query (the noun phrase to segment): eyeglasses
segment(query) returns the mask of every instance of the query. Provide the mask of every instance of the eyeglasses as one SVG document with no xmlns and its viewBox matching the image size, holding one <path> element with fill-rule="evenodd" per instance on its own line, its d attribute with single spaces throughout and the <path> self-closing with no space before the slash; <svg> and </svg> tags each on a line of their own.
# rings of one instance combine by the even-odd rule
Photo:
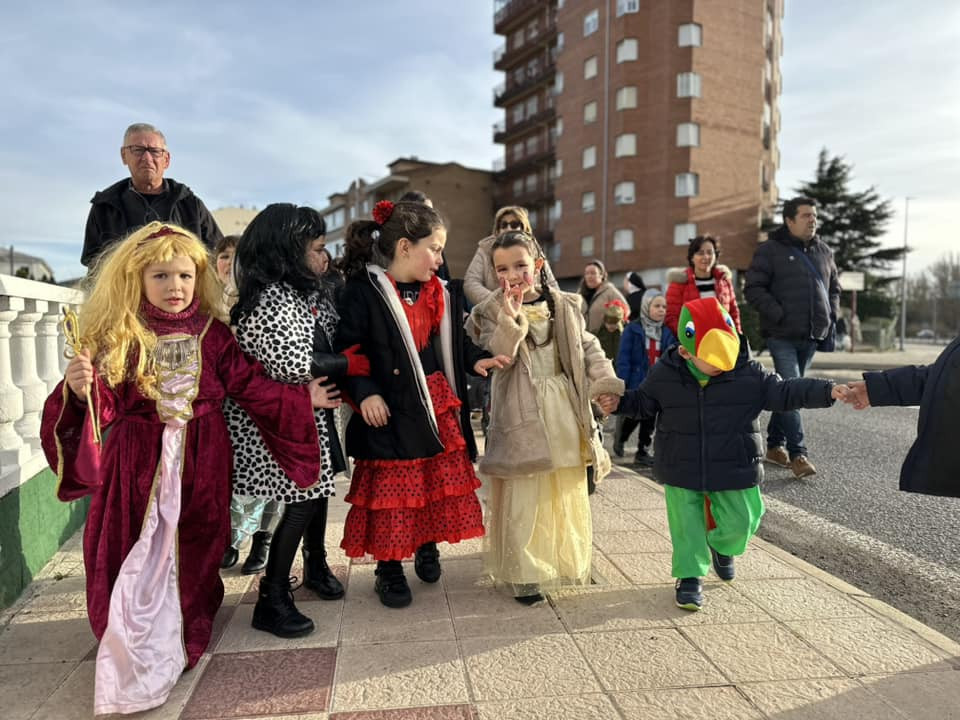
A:
<svg viewBox="0 0 960 720">
<path fill-rule="evenodd" d="M 499 227 L 500 230 L 512 229 L 515 230 L 521 230 L 523 227 L 523 223 L 517 219 L 513 221 L 501 221 Z"/>
<path fill-rule="evenodd" d="M 148 153 L 155 159 L 161 158 L 167 152 L 167 148 L 140 146 L 142 145 L 129 145 L 122 148 L 122 149 L 130 151 L 135 157 L 142 157 L 144 153 Z"/>
</svg>

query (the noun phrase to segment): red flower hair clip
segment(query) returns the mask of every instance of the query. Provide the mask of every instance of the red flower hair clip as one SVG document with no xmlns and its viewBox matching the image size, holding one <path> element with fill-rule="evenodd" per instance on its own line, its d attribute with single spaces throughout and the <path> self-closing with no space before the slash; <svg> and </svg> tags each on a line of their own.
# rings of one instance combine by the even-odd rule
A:
<svg viewBox="0 0 960 720">
<path fill-rule="evenodd" d="M 394 203 L 387 200 L 376 202 L 372 214 L 374 221 L 383 226 L 391 217 L 395 207 Z"/>
</svg>

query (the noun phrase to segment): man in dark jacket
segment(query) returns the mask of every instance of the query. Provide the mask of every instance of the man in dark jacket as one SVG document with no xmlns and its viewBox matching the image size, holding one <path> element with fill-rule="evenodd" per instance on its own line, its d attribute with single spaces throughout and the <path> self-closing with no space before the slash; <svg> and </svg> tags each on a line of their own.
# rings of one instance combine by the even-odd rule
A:
<svg viewBox="0 0 960 720">
<path fill-rule="evenodd" d="M 130 172 L 130 178 L 122 180 L 95 194 L 91 201 L 92 205 L 87 221 L 81 263 L 90 267 L 102 252 L 137 228 L 155 220 L 174 223 L 196 234 L 211 250 L 222 237 L 212 215 L 200 199 L 185 185 L 163 176 L 170 163 L 170 154 L 163 134 L 151 125 L 137 122 L 126 129 L 120 157 Z"/>
<path fill-rule="evenodd" d="M 960 497 L 960 457 L 955 450 L 957 421 L 960 417 L 960 338 L 956 338 L 941 354 L 931 366 L 906 366 L 879 372 L 867 372 L 862 375 L 865 380 L 849 383 L 850 395 L 843 399 L 859 410 L 872 406 L 919 406 L 917 437 L 909 451 L 901 469 L 900 490 L 949 497 Z"/>
<path fill-rule="evenodd" d="M 746 274 L 744 297 L 759 312 L 761 329 L 778 374 L 785 379 L 805 376 L 819 345 L 824 346 L 834 337 L 840 291 L 837 269 L 830 248 L 816 236 L 817 212 L 815 201 L 805 197 L 798 197 L 785 202 L 783 210 L 784 226 L 771 233 L 768 241 L 757 248 Z M 791 469 L 797 478 L 813 475 L 817 469 L 808 461 L 800 413 L 795 411 L 773 413 L 767 428 L 767 461 Z"/>
</svg>

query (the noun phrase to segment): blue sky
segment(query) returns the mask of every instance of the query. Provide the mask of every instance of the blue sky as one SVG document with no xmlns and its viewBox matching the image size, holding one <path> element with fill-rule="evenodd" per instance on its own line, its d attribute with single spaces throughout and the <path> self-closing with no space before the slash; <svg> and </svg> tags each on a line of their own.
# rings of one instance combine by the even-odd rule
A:
<svg viewBox="0 0 960 720">
<path fill-rule="evenodd" d="M 0 243 L 47 258 L 60 279 L 80 274 L 79 253 L 90 196 L 125 175 L 118 153 L 123 128 L 133 121 L 149 121 L 165 130 L 173 157 L 168 175 L 192 186 L 210 208 L 287 201 L 323 206 L 329 193 L 345 188 L 353 177 L 381 177 L 386 163 L 404 154 L 486 168 L 498 153 L 489 128 L 502 115 L 492 107 L 492 89 L 503 77 L 492 69 L 491 51 L 502 42 L 492 31 L 492 2 L 433 0 L 277 3 L 231 2 L 139 4 L 94 1 L 26 3 L 0 10 L 0 81 L 4 111 L 0 116 Z M 856 186 L 876 185 L 883 196 L 896 198 L 898 214 L 890 226 L 889 244 L 903 243 L 902 196 L 910 194 L 911 272 L 953 250 L 951 213 L 960 208 L 960 3 L 949 0 L 910 4 L 895 0 L 840 2 L 787 0 L 784 34 L 781 164 L 777 179 L 783 195 L 812 173 L 821 146 L 855 164 Z"/>
</svg>

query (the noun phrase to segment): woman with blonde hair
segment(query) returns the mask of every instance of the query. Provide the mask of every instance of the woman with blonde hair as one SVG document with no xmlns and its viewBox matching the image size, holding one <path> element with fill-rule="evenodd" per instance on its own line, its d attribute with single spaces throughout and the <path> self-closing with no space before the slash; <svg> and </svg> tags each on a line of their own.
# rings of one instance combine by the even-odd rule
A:
<svg viewBox="0 0 960 720">
<path fill-rule="evenodd" d="M 503 206 L 495 214 L 492 234 L 479 241 L 477 249 L 464 277 L 463 288 L 468 301 L 473 306 L 479 304 L 491 293 L 500 287 L 493 265 L 491 251 L 492 246 L 497 237 L 508 231 L 521 231 L 533 237 L 528 211 L 520 206 Z M 544 258 L 544 264 L 548 283 L 552 286 L 556 286 L 556 281 L 548 262 Z"/>
</svg>

